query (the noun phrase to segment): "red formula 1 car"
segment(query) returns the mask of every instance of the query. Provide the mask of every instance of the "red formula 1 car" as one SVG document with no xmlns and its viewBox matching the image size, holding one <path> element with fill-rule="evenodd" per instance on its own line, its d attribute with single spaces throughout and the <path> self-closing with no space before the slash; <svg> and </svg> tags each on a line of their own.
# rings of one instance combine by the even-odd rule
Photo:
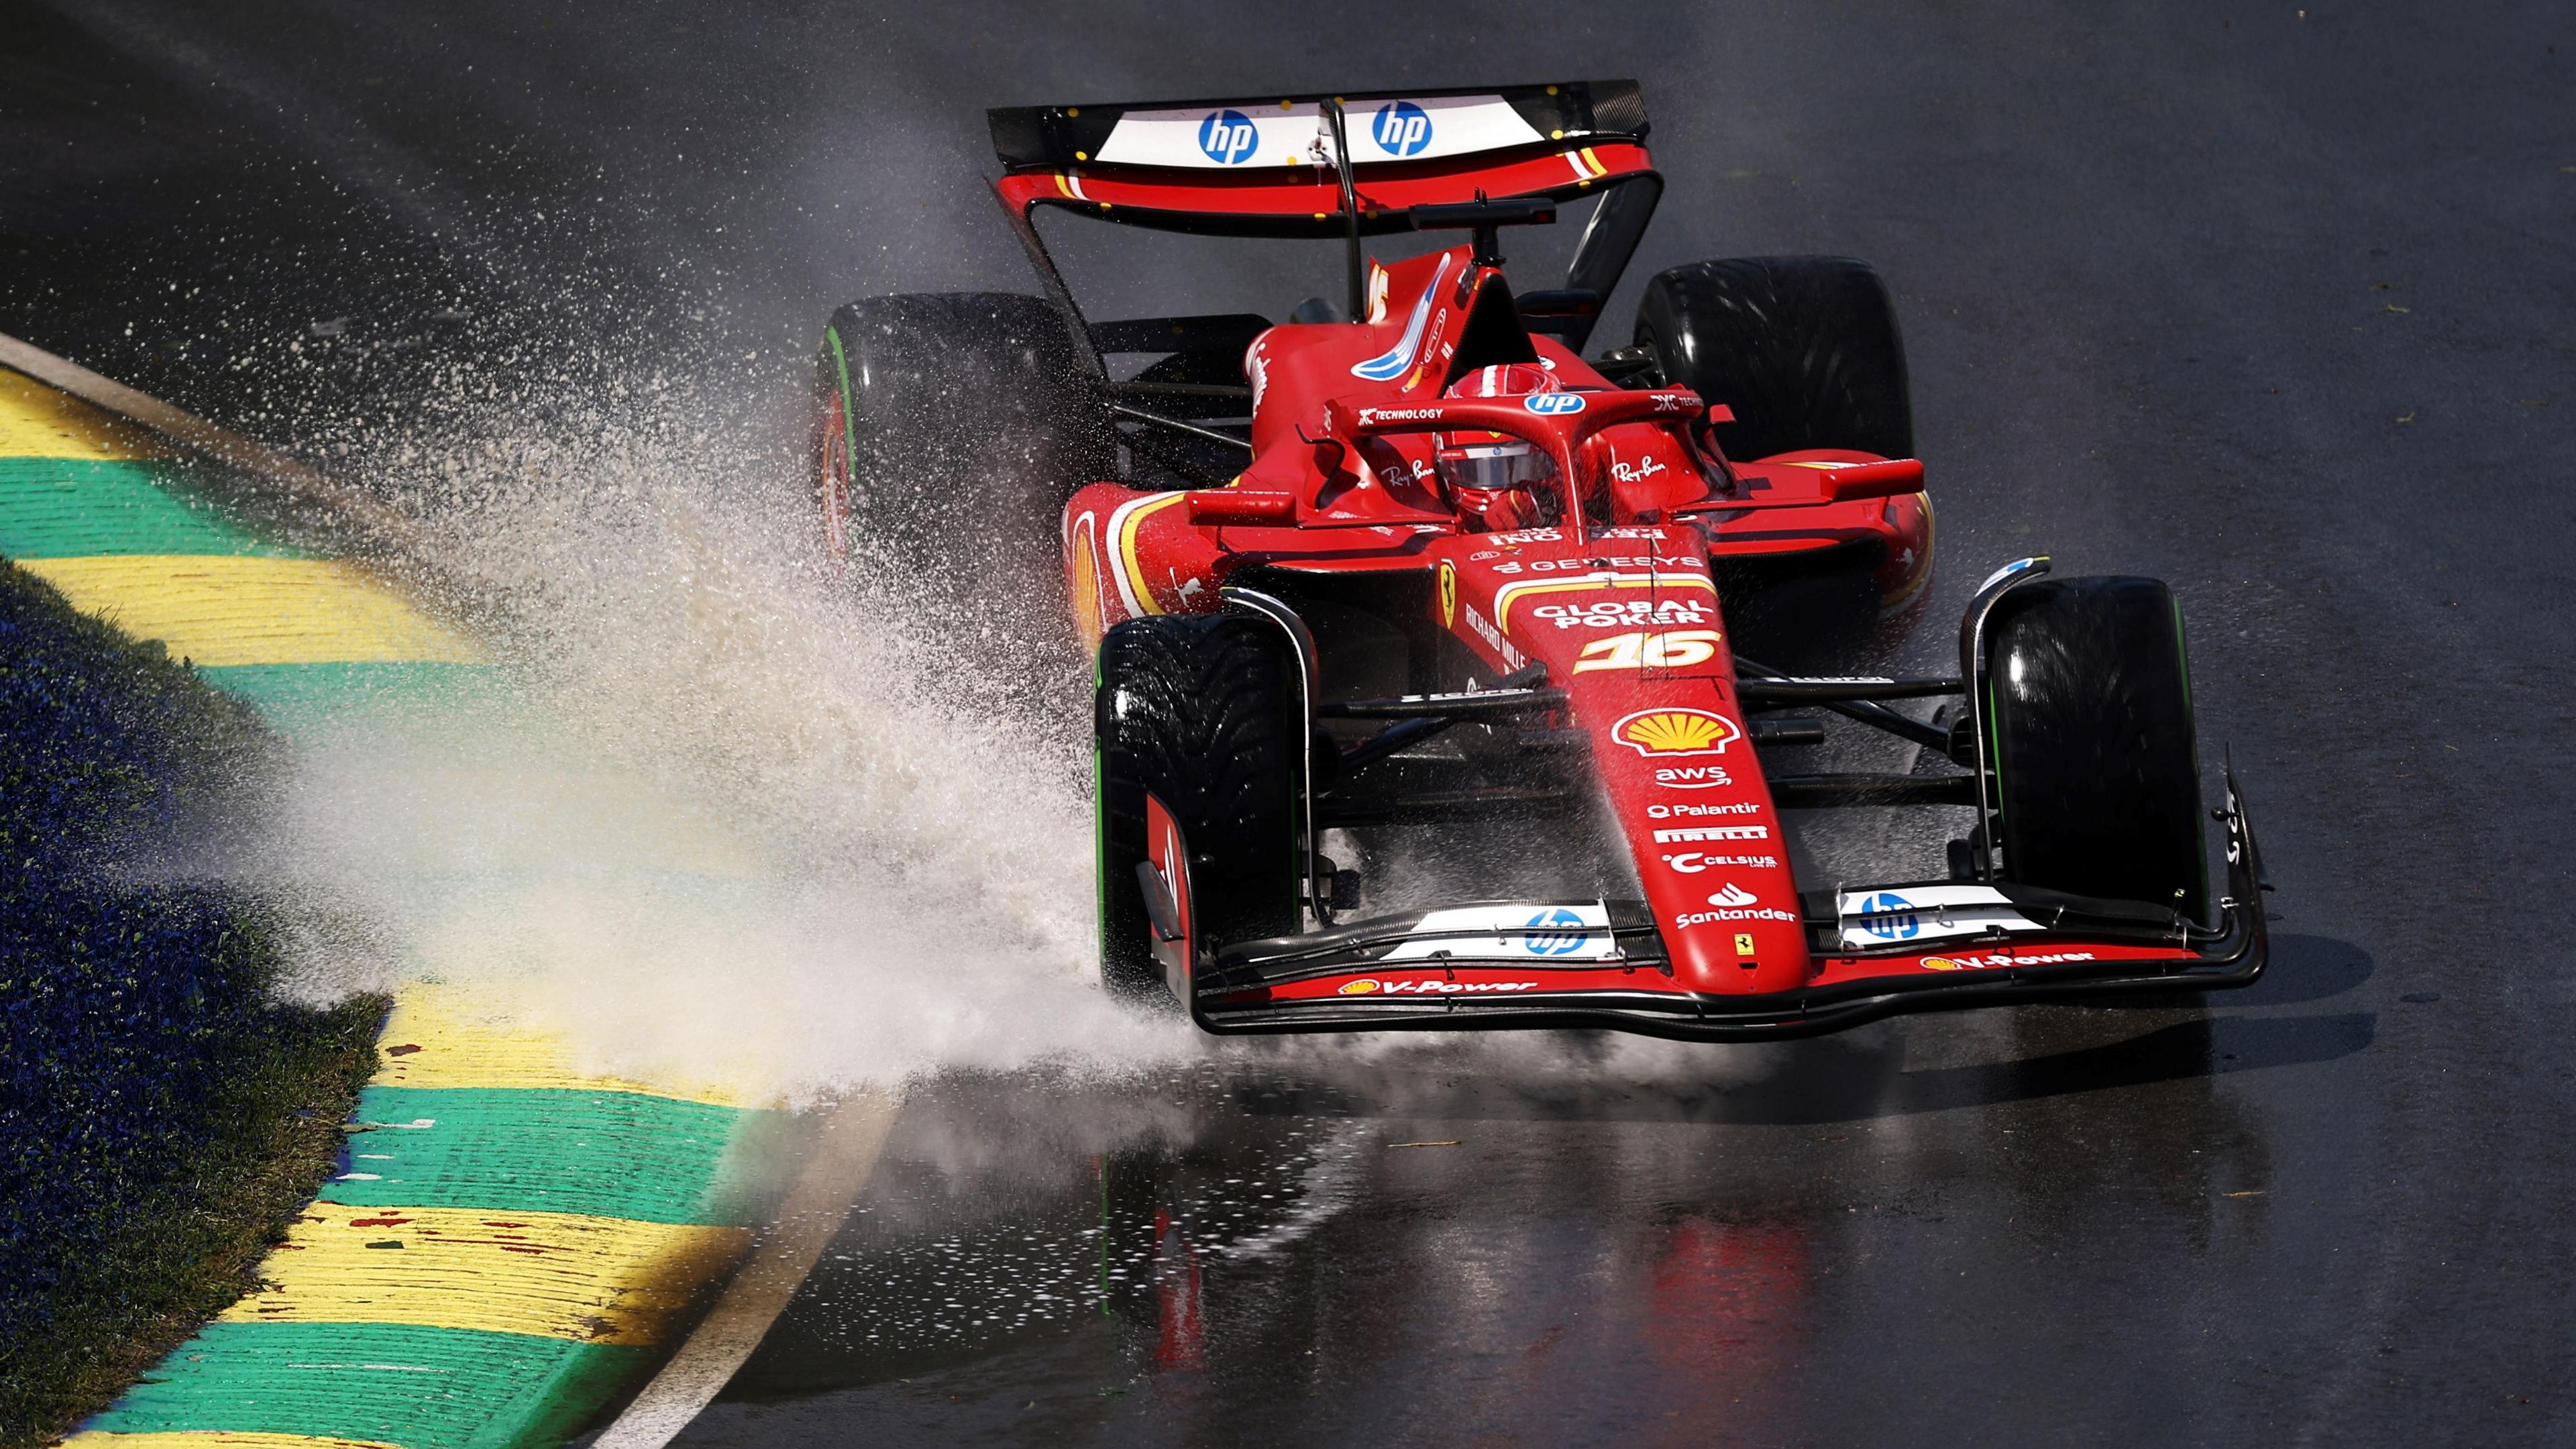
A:
<svg viewBox="0 0 2576 1449">
<path fill-rule="evenodd" d="M 1782 645 L 1916 600 L 1932 569 L 1932 520 L 1887 290 L 1860 262 L 1800 257 L 1700 262 L 1649 281 L 1629 345 L 1587 359 L 1581 352 L 1660 195 L 1638 88 L 1621 82 L 993 111 L 1002 201 L 1050 294 L 875 297 L 837 314 L 823 350 L 818 490 L 832 553 L 935 591 L 966 577 L 1033 594 L 1059 548 L 1075 629 L 1095 654 L 1101 971 L 1113 990 L 1176 998 L 1210 1032 L 1592 1026 L 1708 1040 L 1807 1034 L 1905 1010 L 2244 985 L 2266 952 L 2255 844 L 2230 773 L 2223 808 L 2225 882 L 2213 898 L 2180 617 L 2165 586 L 2146 578 L 2052 578 L 2046 558 L 2009 563 L 1968 604 L 1955 677 L 1796 677 L 1737 653 L 1754 623 Z M 1341 242 L 1347 302 L 1304 301 L 1282 325 L 1252 314 L 1084 321 L 1037 226 L 1055 209 L 1162 231 Z M 1788 812 L 1868 805 L 1949 808 L 1964 824 L 1939 878 L 1865 885 L 1797 879 Z M 1897 736 L 1945 772 L 1808 773 L 1781 762 L 1825 740 L 1824 715 Z M 1502 231 L 1592 207 L 1562 288 L 1514 294 L 1502 270 Z M 1362 238 L 1446 228 L 1464 243 L 1381 264 Z"/>
</svg>

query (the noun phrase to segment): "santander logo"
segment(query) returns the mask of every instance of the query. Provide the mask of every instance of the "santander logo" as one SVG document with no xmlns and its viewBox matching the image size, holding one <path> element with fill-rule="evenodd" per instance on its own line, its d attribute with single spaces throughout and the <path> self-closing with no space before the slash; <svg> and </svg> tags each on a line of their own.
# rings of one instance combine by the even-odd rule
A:
<svg viewBox="0 0 2576 1449">
<path fill-rule="evenodd" d="M 1722 907 L 1740 907 L 1753 903 L 1758 897 L 1729 881 L 1718 891 L 1707 898 L 1710 905 Z"/>
</svg>

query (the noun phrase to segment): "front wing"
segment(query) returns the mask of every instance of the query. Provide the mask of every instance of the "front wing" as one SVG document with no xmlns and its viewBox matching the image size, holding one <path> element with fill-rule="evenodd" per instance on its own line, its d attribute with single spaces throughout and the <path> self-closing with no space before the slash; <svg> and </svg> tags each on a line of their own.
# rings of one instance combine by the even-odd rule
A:
<svg viewBox="0 0 2576 1449">
<path fill-rule="evenodd" d="M 1982 936 L 1950 936 L 1937 943 L 1853 948 L 1847 921 L 1829 913 L 1813 922 L 1829 941 L 1802 989 L 1759 996 L 1681 990 L 1642 901 L 1492 902 L 1384 917 L 1331 930 L 1230 946 L 1195 984 L 1191 1014 L 1209 1032 L 1230 1034 L 1417 1029 L 1594 1028 L 1690 1040 L 1763 1040 L 1822 1034 L 1893 1014 L 2118 994 L 2196 991 L 2247 986 L 2266 964 L 2267 939 L 2258 849 L 2231 771 L 2225 807 L 2227 884 L 2215 928 L 2148 925 L 2146 909 L 2061 910 Z"/>
</svg>

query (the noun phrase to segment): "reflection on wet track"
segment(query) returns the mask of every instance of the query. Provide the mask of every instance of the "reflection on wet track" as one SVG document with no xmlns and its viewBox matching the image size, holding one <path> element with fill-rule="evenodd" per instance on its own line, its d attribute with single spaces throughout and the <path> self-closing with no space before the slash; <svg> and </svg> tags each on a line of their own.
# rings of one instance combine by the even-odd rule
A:
<svg viewBox="0 0 2576 1449">
<path fill-rule="evenodd" d="M 915 1093 L 870 1186 L 803 1295 L 685 1444 L 836 1444 L 854 1435 L 1297 1442 L 1361 1435 L 1707 1444 L 1814 1423 L 1814 1405 L 1786 1391 L 1796 1373 L 1863 1349 L 1850 1336 L 1888 1303 L 1915 1298 L 2005 1341 L 2004 1267 L 2084 1260 L 2106 1239 L 2165 1241 L 2217 1290 L 2231 1261 L 2258 1247 L 2275 1219 L 2271 1144 L 2223 1086 L 2230 1076 L 2332 1060 L 2369 1044 L 2371 1018 L 2340 1012 L 2217 1023 L 2200 1012 L 2046 1008 L 1723 1054 L 1719 1078 L 1695 1083 L 1683 1057 L 1585 1062 L 1582 1038 L 1541 1050 L 1463 1043 L 1340 1057 L 1283 1050 L 1115 1083 L 948 1079 Z M 2106 1118 L 2087 1106 L 2105 1093 L 2129 1104 Z M 1962 1216 L 2003 1230 L 1961 1235 Z M 2325 943 L 2292 943 L 2323 965 Z"/>
</svg>

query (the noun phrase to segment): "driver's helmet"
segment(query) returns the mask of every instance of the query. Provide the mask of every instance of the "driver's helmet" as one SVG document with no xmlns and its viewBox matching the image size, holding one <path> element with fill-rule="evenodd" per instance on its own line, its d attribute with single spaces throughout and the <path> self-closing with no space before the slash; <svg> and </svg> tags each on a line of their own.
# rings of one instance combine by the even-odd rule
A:
<svg viewBox="0 0 2576 1449">
<path fill-rule="evenodd" d="M 1526 440 L 1503 432 L 1449 432 L 1436 437 L 1436 466 L 1441 480 L 1462 509 L 1472 514 L 1501 516 L 1488 519 L 1492 526 L 1517 527 L 1537 522 L 1544 508 L 1534 486 L 1552 481 L 1556 472 L 1551 457 Z M 1533 363 L 1487 365 L 1462 375 L 1444 394 L 1453 398 L 1499 398 L 1562 390 L 1551 371 Z"/>
</svg>

